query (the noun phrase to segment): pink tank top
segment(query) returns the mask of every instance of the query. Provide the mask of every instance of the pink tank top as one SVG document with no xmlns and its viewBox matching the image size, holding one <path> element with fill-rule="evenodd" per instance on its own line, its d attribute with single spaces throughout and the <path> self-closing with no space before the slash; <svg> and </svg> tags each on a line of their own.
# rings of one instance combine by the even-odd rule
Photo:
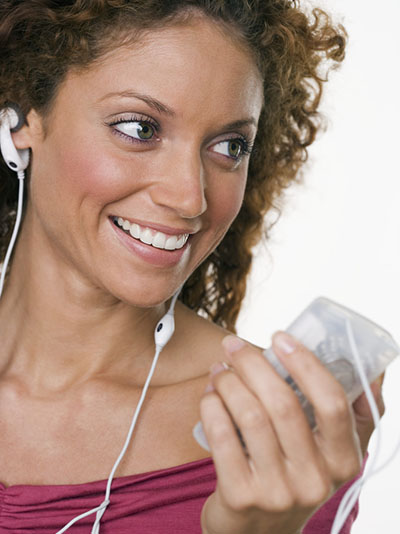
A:
<svg viewBox="0 0 400 534">
<path fill-rule="evenodd" d="M 102 518 L 100 530 L 100 534 L 201 534 L 200 518 L 201 510 L 207 497 L 215 490 L 216 476 L 212 459 L 207 458 L 174 467 L 141 474 L 114 478 L 111 488 L 110 503 Z M 6 488 L 0 483 L 0 534 L 30 534 L 34 532 L 40 534 L 54 534 L 64 526 L 73 518 L 101 504 L 104 500 L 107 479 L 83 484 L 67 485 L 15 485 Z M 347 484 L 318 510 L 303 529 L 303 534 L 329 534 L 332 523 L 341 497 L 349 484 Z M 92 514 L 76 522 L 67 532 L 73 534 L 90 534 L 96 514 Z M 357 515 L 359 505 L 355 506 L 340 534 L 348 534 Z"/>
</svg>

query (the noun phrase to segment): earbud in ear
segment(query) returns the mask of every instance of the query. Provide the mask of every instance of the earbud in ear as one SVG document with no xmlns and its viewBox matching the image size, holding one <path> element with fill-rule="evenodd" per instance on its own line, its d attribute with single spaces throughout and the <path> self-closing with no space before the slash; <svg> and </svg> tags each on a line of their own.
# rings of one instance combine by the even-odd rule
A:
<svg viewBox="0 0 400 534">
<path fill-rule="evenodd" d="M 1 110 L 0 113 L 0 147 L 2 155 L 8 167 L 12 170 L 16 172 L 24 171 L 27 167 L 29 163 L 29 149 L 25 149 L 17 150 L 12 139 L 11 132 L 14 132 L 20 129 L 24 123 L 24 118 L 22 113 L 16 105 L 9 105 L 8 107 Z"/>
<path fill-rule="evenodd" d="M 23 113 L 20 107 L 16 104 L 12 103 L 8 103 L 4 111 L 6 112 L 9 118 L 11 132 L 15 132 L 21 129 L 25 123 L 25 118 Z M 1 117 L 1 111 L 0 114 Z"/>
</svg>

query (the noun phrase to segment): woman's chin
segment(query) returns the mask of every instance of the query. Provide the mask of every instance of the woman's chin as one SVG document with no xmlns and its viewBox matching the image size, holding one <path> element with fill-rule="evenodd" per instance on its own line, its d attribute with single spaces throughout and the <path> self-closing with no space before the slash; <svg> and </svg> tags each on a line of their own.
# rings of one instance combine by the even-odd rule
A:
<svg viewBox="0 0 400 534">
<path fill-rule="evenodd" d="M 175 283 L 169 283 L 165 280 L 157 284 L 154 278 L 147 281 L 138 279 L 131 283 L 111 281 L 104 281 L 104 291 L 117 300 L 133 307 L 142 308 L 153 308 L 161 306 L 173 296 L 179 290 L 180 286 Z"/>
</svg>

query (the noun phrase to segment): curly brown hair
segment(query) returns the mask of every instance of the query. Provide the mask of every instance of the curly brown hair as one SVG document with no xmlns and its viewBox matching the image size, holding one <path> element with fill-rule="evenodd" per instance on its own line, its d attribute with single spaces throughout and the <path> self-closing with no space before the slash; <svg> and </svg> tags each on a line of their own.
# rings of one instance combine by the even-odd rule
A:
<svg viewBox="0 0 400 534">
<path fill-rule="evenodd" d="M 319 108 L 323 84 L 327 79 L 328 72 L 343 60 L 347 34 L 342 25 L 334 25 L 328 13 L 316 8 L 309 14 L 302 11 L 297 0 L 66 0 L 2 0 L 0 8 L 0 109 L 12 101 L 18 104 L 26 115 L 33 108 L 46 120 L 57 94 L 57 90 L 70 68 L 85 69 L 112 49 L 138 39 L 143 32 L 187 21 L 195 12 L 209 17 L 247 46 L 254 58 L 264 81 L 264 103 L 249 167 L 244 202 L 238 215 L 219 246 L 196 270 L 186 282 L 180 297 L 185 304 L 213 321 L 234 332 L 235 324 L 246 289 L 246 282 L 252 261 L 252 248 L 263 236 L 267 236 L 273 223 L 265 223 L 265 215 L 272 207 L 279 213 L 278 199 L 285 188 L 301 178 L 300 170 L 308 155 L 307 148 L 314 140 L 322 125 Z M 12 228 L 17 202 L 17 180 L 2 160 L 0 166 L 0 258 L 4 256 Z"/>
</svg>

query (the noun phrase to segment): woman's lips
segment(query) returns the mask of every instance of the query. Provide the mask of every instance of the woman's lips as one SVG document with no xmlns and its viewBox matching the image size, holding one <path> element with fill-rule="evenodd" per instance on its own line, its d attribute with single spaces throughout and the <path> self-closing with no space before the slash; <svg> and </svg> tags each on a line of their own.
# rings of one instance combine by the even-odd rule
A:
<svg viewBox="0 0 400 534">
<path fill-rule="evenodd" d="M 173 250 L 182 248 L 186 243 L 190 233 L 166 233 L 151 227 L 146 227 L 130 221 L 121 217 L 111 217 L 111 218 L 115 225 L 123 230 L 132 237 L 140 241 L 145 244 L 158 248 L 172 251 Z"/>
<path fill-rule="evenodd" d="M 116 222 L 110 218 L 110 224 L 117 237 L 120 241 L 128 250 L 148 263 L 155 266 L 164 267 L 172 267 L 178 263 L 190 246 L 190 237 L 189 235 L 182 247 L 172 250 L 167 250 L 163 248 L 158 248 L 150 244 L 147 244 L 134 237 L 124 229 L 120 228 Z"/>
</svg>

